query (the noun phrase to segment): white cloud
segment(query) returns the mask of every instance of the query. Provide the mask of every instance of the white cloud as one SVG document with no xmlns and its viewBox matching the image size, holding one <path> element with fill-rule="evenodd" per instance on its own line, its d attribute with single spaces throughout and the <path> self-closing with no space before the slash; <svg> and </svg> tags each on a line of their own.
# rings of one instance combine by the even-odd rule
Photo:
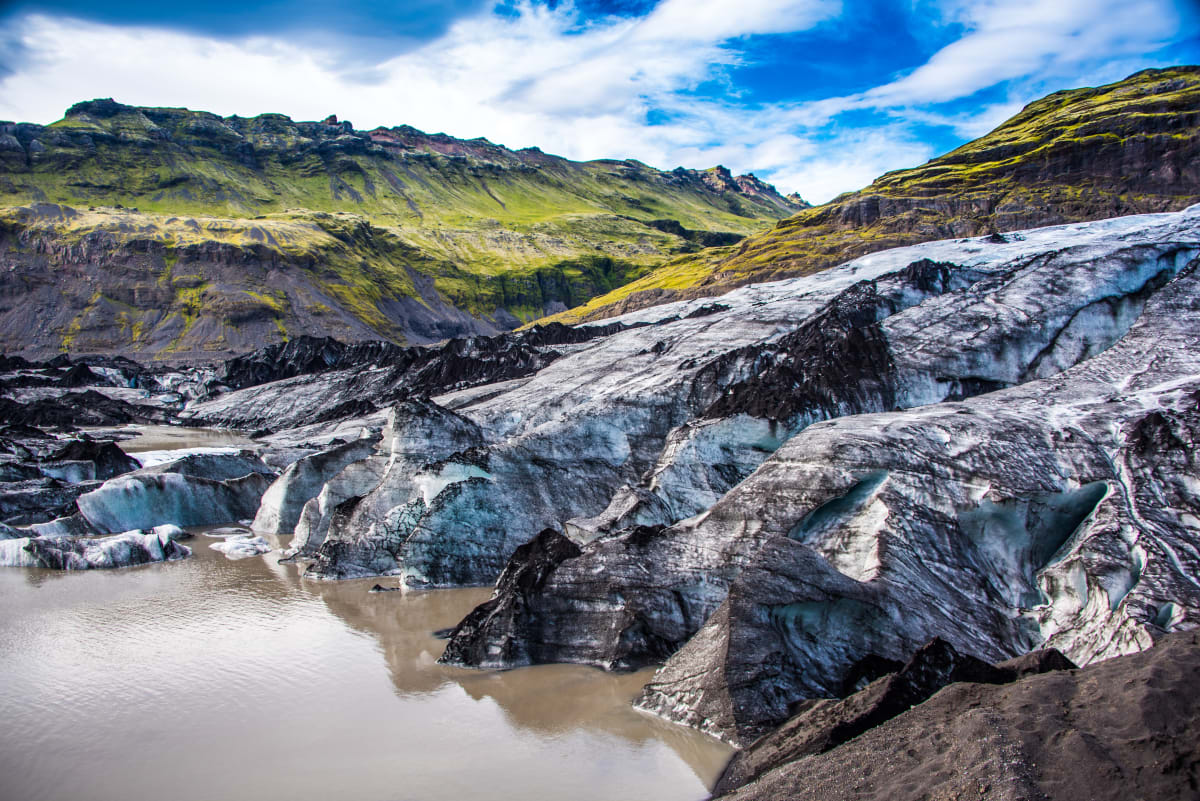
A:
<svg viewBox="0 0 1200 801">
<path fill-rule="evenodd" d="M 820 22 L 837 16 L 841 10 L 841 0 L 687 0 L 663 0 L 635 29 L 635 38 L 657 42 L 713 42 L 754 34 L 768 34 L 805 30 Z"/>
<path fill-rule="evenodd" d="M 1165 44 L 1180 33 L 1181 19 L 1176 5 L 1168 0 L 994 0 L 967 3 L 955 0 L 947 5 L 947 16 L 969 29 L 964 36 L 935 53 L 927 63 L 901 78 L 861 94 L 862 105 L 881 107 L 943 102 L 961 98 L 1005 81 L 1035 75 L 1045 78 L 1074 76 L 1083 63 L 1141 53 Z"/>
<path fill-rule="evenodd" d="M 643 18 L 605 18 L 583 24 L 572 7 L 522 6 L 513 14 L 484 13 L 459 20 L 439 37 L 374 65 L 348 67 L 344 53 L 279 38 L 253 37 L 231 41 L 160 29 L 119 27 L 44 16 L 22 17 L 8 31 L 28 56 L 0 81 L 0 117 L 50 122 L 75 101 L 110 95 L 127 104 L 185 106 L 226 115 L 281 112 L 298 119 L 318 119 L 333 112 L 362 128 L 405 123 L 462 137 L 484 136 L 512 147 L 536 146 L 572 158 L 631 157 L 659 167 L 725 165 L 738 172 L 750 171 L 817 202 L 864 185 L 882 171 L 915 164 L 934 154 L 909 134 L 909 122 L 949 125 L 962 136 L 979 135 L 1028 97 L 1014 96 L 982 114 L 947 113 L 935 105 L 1002 82 L 1034 76 L 1063 75 L 1064 86 L 1100 59 L 1145 52 L 1147 45 L 1171 37 L 1178 18 L 1167 0 L 984 0 L 934 0 L 941 23 L 965 25 L 966 33 L 911 73 L 860 94 L 799 104 L 778 102 L 751 110 L 738 105 L 736 86 L 727 101 L 688 93 L 704 82 L 729 80 L 727 67 L 741 62 L 746 36 L 807 29 L 840 15 L 840 0 L 665 0 Z M 843 110 L 879 109 L 892 118 L 883 128 L 847 131 L 831 140 L 828 126 Z M 646 124 L 649 112 L 666 117 L 667 124 Z"/>
</svg>

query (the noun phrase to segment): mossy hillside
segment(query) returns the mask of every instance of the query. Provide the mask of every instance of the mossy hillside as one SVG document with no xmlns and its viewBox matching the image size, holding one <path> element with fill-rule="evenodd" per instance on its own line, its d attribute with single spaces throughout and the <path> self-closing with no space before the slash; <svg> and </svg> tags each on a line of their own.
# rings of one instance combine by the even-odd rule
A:
<svg viewBox="0 0 1200 801">
<path fill-rule="evenodd" d="M 502 326 L 536 318 L 550 309 L 579 303 L 638 277 L 663 260 L 711 241 L 736 240 L 804 206 L 748 176 L 734 178 L 724 168 L 662 172 L 633 161 L 573 162 L 533 150 L 512 151 L 484 140 L 464 141 L 403 127 L 361 132 L 344 122 L 304 123 L 269 114 L 249 119 L 175 109 L 133 108 L 105 100 L 74 106 L 63 120 L 48 126 L 0 123 L 0 203 L 12 204 L 1 215 L 12 244 L 35 241 L 60 261 L 115 271 L 96 303 L 78 293 L 72 317 L 56 329 L 73 347 L 79 339 L 79 317 L 109 322 L 133 337 L 132 346 L 174 353 L 248 337 L 241 322 L 271 317 L 270 339 L 328 322 L 341 336 L 405 338 L 407 313 L 443 315 L 447 303 Z M 196 299 L 179 296 L 178 285 L 187 279 L 207 284 Z M 253 281 L 284 281 L 290 288 L 281 295 Z M 242 275 L 212 265 L 255 264 Z M 214 343 L 195 339 L 207 331 Z"/>
<path fill-rule="evenodd" d="M 31 261 L 37 253 L 47 264 L 34 280 L 54 279 L 71 288 L 60 306 L 74 310 L 54 323 L 58 347 L 74 351 L 94 348 L 112 329 L 122 334 L 129 349 L 142 356 L 172 358 L 198 350 L 205 352 L 236 350 L 237 342 L 257 334 L 286 339 L 294 333 L 334 332 L 347 338 L 380 337 L 403 340 L 412 333 L 396 314 L 396 302 L 408 299 L 436 313 L 444 302 L 503 327 L 542 316 L 548 308 L 573 306 L 647 272 L 646 254 L 634 251 L 634 259 L 615 257 L 600 251 L 564 258 L 548 247 L 523 256 L 524 262 L 505 271 L 499 263 L 479 271 L 464 270 L 455 261 L 432 258 L 427 250 L 405 241 L 396 230 L 380 228 L 359 215 L 293 212 L 246 220 L 165 215 L 126 209 L 78 210 L 58 205 L 42 204 L 0 211 L 0 230 L 9 256 Z"/>
<path fill-rule="evenodd" d="M 683 256 L 640 279 L 555 318 L 564 321 L 599 319 L 625 310 L 676 298 L 717 294 L 742 284 L 816 272 L 870 252 L 936 239 L 969 236 L 1128 214 L 1180 209 L 1200 200 L 1200 67 L 1143 71 L 1113 85 L 1054 93 L 1033 103 L 990 133 L 920 167 L 885 174 L 864 189 L 802 211 L 735 245 Z"/>
<path fill-rule="evenodd" d="M 495 221 L 504 226 L 560 225 L 559 218 L 595 214 L 645 220 L 669 218 L 696 229 L 747 234 L 795 210 L 796 205 L 772 193 L 743 194 L 734 182 L 718 184 L 701 171 L 660 172 L 633 161 L 573 162 L 533 150 L 512 151 L 483 140 L 462 141 L 405 127 L 360 133 L 345 123 L 298 123 L 280 115 L 229 119 L 182 109 L 140 109 L 100 100 L 73 106 L 65 119 L 49 126 L 9 125 L 12 140 L 25 148 L 25 163 L 9 158 L 0 179 L 0 203 L 13 206 L 39 200 L 73 206 L 118 205 L 163 213 L 240 218 L 299 209 L 314 211 L 353 211 L 379 224 L 404 229 L 473 230 L 479 222 Z"/>
</svg>

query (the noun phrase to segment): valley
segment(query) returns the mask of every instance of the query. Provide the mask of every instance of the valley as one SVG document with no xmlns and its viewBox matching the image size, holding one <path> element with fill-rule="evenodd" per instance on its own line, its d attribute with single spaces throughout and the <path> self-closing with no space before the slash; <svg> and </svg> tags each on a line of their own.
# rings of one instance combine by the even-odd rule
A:
<svg viewBox="0 0 1200 801">
<path fill-rule="evenodd" d="M 247 788 L 314 799 L 348 785 L 373 794 L 406 780 L 415 797 L 897 798 L 1187 798 L 1200 779 L 1194 732 L 1200 605 L 1200 175 L 1195 171 L 1198 68 L 1142 71 L 1115 85 L 1050 94 L 978 141 L 816 208 L 725 169 L 658 171 L 635 162 L 578 162 L 402 128 L 358 132 L 347 122 L 298 123 L 275 114 L 248 119 L 90 101 L 51 126 L 9 127 L 0 216 L 0 327 L 8 338 L 0 369 L 0 589 L 20 611 L 0 632 L 26 725 L 67 754 L 57 722 L 75 718 L 103 745 L 70 758 L 88 772 L 146 739 L 188 736 L 131 719 L 116 732 L 97 723 L 128 710 L 78 694 L 62 664 L 85 664 L 82 686 L 118 686 L 134 710 L 180 696 L 203 727 L 187 754 L 148 777 L 164 787 L 182 775 L 196 798 Z M 45 765 L 46 756 L 10 740 L 3 758 L 29 798 L 82 792 Z M 132 678 L 54 631 L 94 624 L 146 675 Z M 494 782 L 462 782 L 460 761 L 479 751 Z M 263 743 L 244 745 L 221 704 L 236 705 Z M 44 686 L 31 678 L 34 654 L 49 654 Z M 111 779 L 97 797 L 129 797 L 130 785 Z M 274 742 L 271 718 L 283 706 L 289 732 Z M 203 765 L 218 759 L 238 769 L 204 778 Z M 182 649 L 178 666 L 157 641 Z M 262 763 L 287 766 L 277 783 Z"/>
</svg>

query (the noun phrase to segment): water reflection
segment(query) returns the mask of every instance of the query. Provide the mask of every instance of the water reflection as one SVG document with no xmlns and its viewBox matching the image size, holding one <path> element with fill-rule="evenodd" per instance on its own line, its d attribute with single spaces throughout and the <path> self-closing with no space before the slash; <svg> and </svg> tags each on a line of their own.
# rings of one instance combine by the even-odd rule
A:
<svg viewBox="0 0 1200 801">
<path fill-rule="evenodd" d="M 617 737 L 637 745 L 657 740 L 669 746 L 708 788 L 715 782 L 732 752 L 727 746 L 694 731 L 637 711 L 630 703 L 653 674 L 653 668 L 629 674 L 611 674 L 595 668 L 576 665 L 542 665 L 507 671 L 476 671 L 436 664 L 445 644 L 431 633 L 454 625 L 473 608 L 491 596 L 490 588 L 430 591 L 369 593 L 376 579 L 341 582 L 304 582 L 324 601 L 328 609 L 353 628 L 377 638 L 398 696 L 432 692 L 448 682 L 455 682 L 475 701 L 495 703 L 510 725 L 551 737 L 582 729 Z"/>
<path fill-rule="evenodd" d="M 121 799 L 169 795 L 174 801 L 208 801 L 213 798 L 321 799 L 336 795 L 361 799 L 482 801 L 572 798 L 581 801 L 608 801 L 613 798 L 693 801 L 703 796 L 730 753 L 721 743 L 640 713 L 628 706 L 648 674 L 616 676 L 581 666 L 543 666 L 500 673 L 463 670 L 435 664 L 444 646 L 431 632 L 451 626 L 490 593 L 487 589 L 370 594 L 374 580 L 331 583 L 302 580 L 298 565 L 277 563 L 278 553 L 233 562 L 208 547 L 214 539 L 200 535 L 188 541 L 195 555 L 185 561 L 120 570 L 66 574 L 42 570 L 0 569 L 0 720 L 0 799 Z"/>
</svg>

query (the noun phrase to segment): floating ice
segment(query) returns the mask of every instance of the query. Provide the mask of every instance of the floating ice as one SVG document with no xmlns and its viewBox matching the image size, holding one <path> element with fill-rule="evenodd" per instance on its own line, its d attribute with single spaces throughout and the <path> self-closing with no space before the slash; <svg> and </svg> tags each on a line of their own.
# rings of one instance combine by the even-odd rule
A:
<svg viewBox="0 0 1200 801">
<path fill-rule="evenodd" d="M 219 542 L 210 544 L 210 548 L 221 552 L 231 559 L 242 559 L 267 553 L 272 550 L 271 544 L 262 537 L 242 534 L 230 536 Z"/>
<path fill-rule="evenodd" d="M 191 555 L 191 550 L 175 541 L 190 536 L 176 525 L 162 525 L 149 530 L 134 530 L 111 536 L 95 538 L 49 537 L 20 538 L 0 541 L 0 566 L 19 567 L 39 567 L 62 570 L 77 570 L 118 568 L 150 563 L 184 559 Z"/>
</svg>

